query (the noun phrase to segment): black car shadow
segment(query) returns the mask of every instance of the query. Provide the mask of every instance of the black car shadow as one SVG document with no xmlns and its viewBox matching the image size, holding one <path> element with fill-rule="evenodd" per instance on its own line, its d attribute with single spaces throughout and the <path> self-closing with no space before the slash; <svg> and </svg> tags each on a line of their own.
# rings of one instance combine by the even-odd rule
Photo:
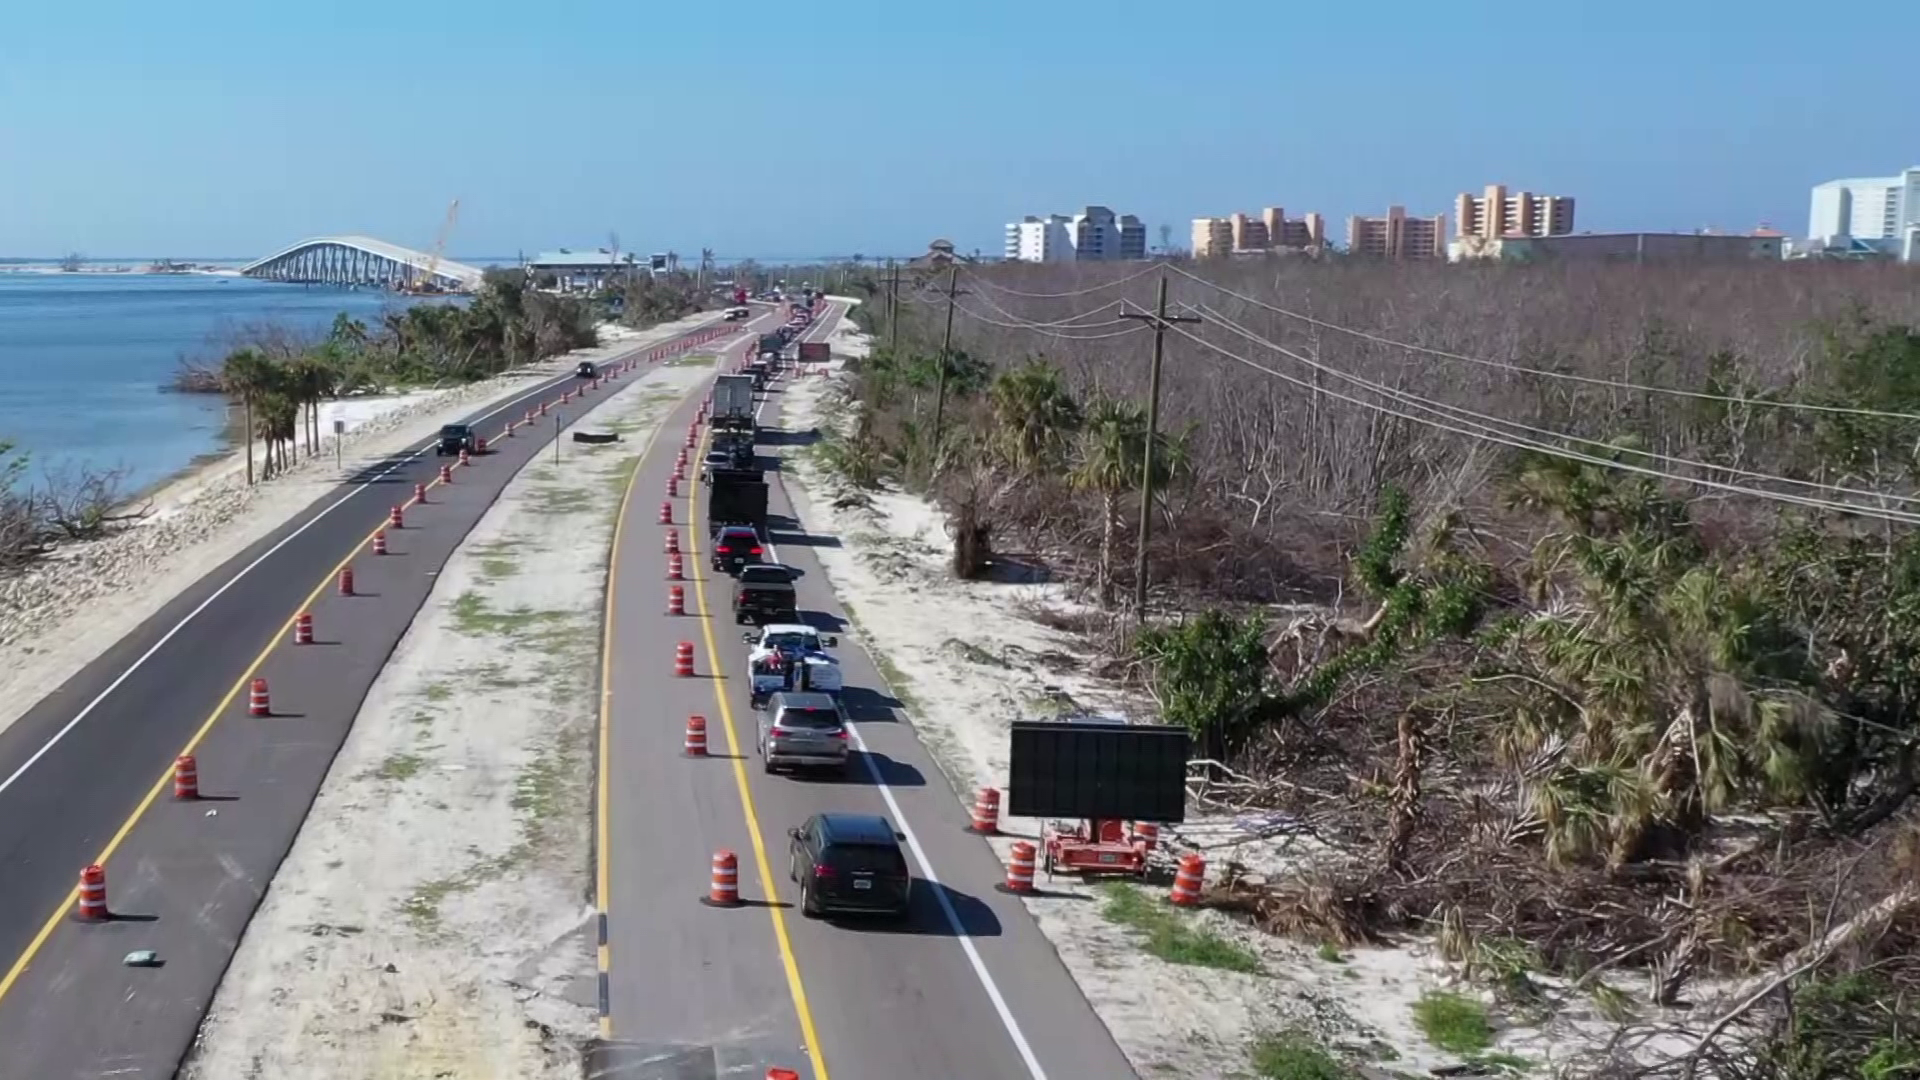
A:
<svg viewBox="0 0 1920 1080">
<path fill-rule="evenodd" d="M 974 896 L 954 890 L 944 884 L 917 878 L 913 882 L 907 915 L 898 918 L 830 915 L 825 918 L 837 927 L 853 931 L 881 934 L 915 934 L 929 936 L 964 936 L 976 938 L 999 937 L 1002 933 L 1001 923 L 988 905 Z M 953 920 L 947 916 L 948 907 L 953 912 Z"/>
<path fill-rule="evenodd" d="M 892 758 L 884 753 L 868 750 L 864 751 L 850 751 L 846 771 L 842 772 L 795 772 L 796 778 L 825 785 L 873 785 L 877 783 L 889 787 L 925 787 L 925 777 L 915 766 Z"/>
<path fill-rule="evenodd" d="M 797 546 L 838 549 L 843 546 L 839 538 L 829 535 L 787 532 L 777 532 L 770 530 L 769 540 L 776 545 Z"/>
<path fill-rule="evenodd" d="M 799 620 L 824 634 L 837 635 L 846 632 L 850 624 L 840 617 L 829 612 L 810 609 L 804 609 L 799 612 Z"/>
<path fill-rule="evenodd" d="M 757 441 L 768 446 L 810 446 L 818 442 L 821 436 L 817 428 L 799 432 L 768 428 L 760 431 Z"/>
<path fill-rule="evenodd" d="M 883 692 L 863 687 L 846 686 L 841 690 L 840 701 L 842 707 L 855 722 L 897 722 L 896 710 L 904 710 L 904 705 L 896 698 Z"/>
</svg>

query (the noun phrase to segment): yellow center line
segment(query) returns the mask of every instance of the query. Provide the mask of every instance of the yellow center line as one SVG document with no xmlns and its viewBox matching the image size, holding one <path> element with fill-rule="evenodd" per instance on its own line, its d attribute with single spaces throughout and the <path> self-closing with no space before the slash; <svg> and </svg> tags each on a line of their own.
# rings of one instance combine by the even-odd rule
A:
<svg viewBox="0 0 1920 1080">
<path fill-rule="evenodd" d="M 328 572 L 280 626 L 175 757 L 192 753 L 205 739 L 272 654 L 286 642 L 300 613 L 310 611 L 321 595 L 388 524 L 385 520 L 369 532 Z M 4 1000 L 75 904 L 78 890 L 76 869 L 76 886 L 68 891 L 0 981 L 0 1002 Z M 159 797 L 172 784 L 173 764 L 171 758 L 162 773 L 91 863 L 104 867 Z M 414 496 L 399 504 L 403 512 L 421 502 Z M 428 490 L 441 485 L 437 475 L 424 486 Z"/>
<path fill-rule="evenodd" d="M 694 593 L 699 613 L 702 632 L 712 668 L 712 677 L 718 709 L 722 720 L 738 792 L 781 959 L 815 1080 L 830 1080 L 782 909 L 777 904 L 777 891 L 765 843 L 750 790 L 748 774 L 726 692 L 726 686 L 706 598 L 705 583 L 710 575 L 696 572 Z M 697 534 L 701 531 L 698 505 L 699 478 L 698 469 L 689 490 L 689 538 L 686 546 L 697 569 L 699 562 Z M 710 441 L 708 428 L 700 439 L 701 458 Z"/>
</svg>

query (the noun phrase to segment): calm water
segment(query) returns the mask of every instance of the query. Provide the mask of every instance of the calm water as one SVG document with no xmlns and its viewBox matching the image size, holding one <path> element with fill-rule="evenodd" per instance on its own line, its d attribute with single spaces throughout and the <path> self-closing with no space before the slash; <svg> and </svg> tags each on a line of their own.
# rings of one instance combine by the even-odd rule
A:
<svg viewBox="0 0 1920 1080">
<path fill-rule="evenodd" d="M 123 490 L 132 491 L 167 478 L 201 455 L 221 448 L 226 406 L 220 397 L 162 392 L 183 358 L 215 362 L 227 351 L 238 327 L 270 321 L 305 330 L 323 330 L 341 310 L 370 321 L 394 301 L 380 293 L 258 282 L 247 279 L 194 275 L 0 273 L 0 438 L 31 454 L 33 479 L 44 469 L 79 466 L 124 469 Z"/>
</svg>

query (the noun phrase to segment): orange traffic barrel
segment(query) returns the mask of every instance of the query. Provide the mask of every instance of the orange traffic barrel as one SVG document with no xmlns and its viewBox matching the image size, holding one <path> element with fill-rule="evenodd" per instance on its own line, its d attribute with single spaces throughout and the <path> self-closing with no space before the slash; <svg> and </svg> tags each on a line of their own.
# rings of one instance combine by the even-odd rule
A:
<svg viewBox="0 0 1920 1080">
<path fill-rule="evenodd" d="M 471 455 L 467 449 L 463 448 L 459 451 L 458 461 L 461 466 L 470 466 L 471 462 Z"/>
<path fill-rule="evenodd" d="M 249 715 L 256 717 L 266 717 L 271 715 L 269 692 L 268 684 L 265 678 L 257 677 L 252 680 L 249 693 Z"/>
<path fill-rule="evenodd" d="M 449 484 L 453 483 L 453 478 L 451 466 L 443 464 L 439 467 L 438 476 L 438 481 L 443 484 Z M 463 449 L 462 453 L 464 457 L 465 452 Z"/>
<path fill-rule="evenodd" d="M 777 1067 L 767 1069 L 765 1080 L 800 1080 L 800 1074 L 795 1070 Z"/>
<path fill-rule="evenodd" d="M 706 725 L 704 716 L 694 715 L 689 717 L 685 731 L 683 746 L 684 753 L 688 756 L 706 756 L 708 751 Z"/>
<path fill-rule="evenodd" d="M 104 868 L 96 864 L 85 867 L 80 875 L 76 915 L 80 920 L 96 922 L 109 920 L 110 916 L 107 901 L 106 880 Z"/>
<path fill-rule="evenodd" d="M 676 464 L 684 466 L 688 461 L 688 454 L 687 449 L 683 448 L 678 451 Z"/>
<path fill-rule="evenodd" d="M 535 413 L 534 409 L 530 408 L 526 410 L 524 418 L 524 423 L 530 425 L 535 421 Z"/>
<path fill-rule="evenodd" d="M 481 454 L 487 452 L 487 441 L 484 437 L 476 436 L 475 443 L 474 453 Z"/>
<path fill-rule="evenodd" d="M 1177 906 L 1194 906 L 1199 903 L 1205 870 L 1205 859 L 1197 853 L 1181 856 L 1170 894 L 1170 901 Z"/>
<path fill-rule="evenodd" d="M 178 800 L 193 800 L 199 797 L 196 758 L 190 754 L 183 754 L 176 758 L 173 771 L 173 784 L 174 798 Z"/>
<path fill-rule="evenodd" d="M 427 489 L 425 484 L 417 481 L 414 485 L 413 502 L 424 504 L 427 502 Z"/>
<path fill-rule="evenodd" d="M 690 448 L 695 446 L 697 442 L 697 427 L 690 427 L 685 439 L 684 446 Z"/>
<path fill-rule="evenodd" d="M 658 522 L 660 524 L 673 524 L 672 504 L 668 501 L 663 501 L 660 507 Z"/>
<path fill-rule="evenodd" d="M 668 588 L 667 614 L 674 616 L 685 616 L 685 609 L 684 590 L 682 586 L 675 585 Z"/>
<path fill-rule="evenodd" d="M 1151 853 L 1157 846 L 1159 832 L 1157 824 L 1144 822 L 1135 822 L 1132 826 L 1132 841 L 1146 851 Z"/>
<path fill-rule="evenodd" d="M 303 612 L 296 616 L 294 628 L 294 642 L 298 645 L 312 644 L 314 640 L 313 631 L 313 617 L 311 613 Z"/>
<path fill-rule="evenodd" d="M 388 554 L 387 537 L 384 529 L 374 532 L 372 547 L 372 553 L 377 556 L 383 556 Z"/>
<path fill-rule="evenodd" d="M 740 904 L 738 881 L 738 860 L 734 852 L 722 849 L 713 855 L 711 866 L 711 881 L 707 902 L 713 906 L 732 907 Z"/>
<path fill-rule="evenodd" d="M 679 535 L 677 529 L 670 529 L 666 530 L 664 551 L 669 554 L 679 554 L 680 548 Z"/>
<path fill-rule="evenodd" d="M 670 476 L 666 485 L 666 494 L 668 498 L 673 498 L 678 496 L 678 480 L 677 476 Z"/>
<path fill-rule="evenodd" d="M 538 410 L 538 416 L 547 416 L 549 409 L 548 402 L 542 401 L 539 405 Z"/>
<path fill-rule="evenodd" d="M 338 580 L 338 593 L 343 596 L 353 596 L 355 592 L 354 574 L 351 566 L 341 567 Z M 376 533 L 376 554 L 384 553 L 384 534 Z"/>
<path fill-rule="evenodd" d="M 388 520 L 388 527 L 394 529 L 400 529 L 404 527 L 404 521 L 403 508 L 396 504 L 391 508 Z"/>
<path fill-rule="evenodd" d="M 1008 891 L 1018 893 L 1028 893 L 1033 892 L 1036 862 L 1036 849 L 1033 844 L 1020 840 L 1012 845 L 1006 876 L 1006 887 Z"/>
<path fill-rule="evenodd" d="M 998 819 L 1000 796 L 997 788 L 987 787 L 980 789 L 972 808 L 970 830 L 981 835 L 995 835 L 998 831 Z"/>
<path fill-rule="evenodd" d="M 694 659 L 694 647 L 691 642 L 683 641 L 678 643 L 676 647 L 674 675 L 678 677 L 691 677 L 695 674 Z"/>
<path fill-rule="evenodd" d="M 669 554 L 667 560 L 667 579 L 674 581 L 683 580 L 684 566 L 681 553 L 676 551 Z"/>
</svg>

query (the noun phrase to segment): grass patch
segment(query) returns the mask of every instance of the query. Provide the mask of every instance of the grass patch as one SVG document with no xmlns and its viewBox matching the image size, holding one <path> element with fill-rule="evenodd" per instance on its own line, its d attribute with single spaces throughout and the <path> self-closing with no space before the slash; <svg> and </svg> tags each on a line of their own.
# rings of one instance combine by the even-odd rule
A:
<svg viewBox="0 0 1920 1080">
<path fill-rule="evenodd" d="M 580 513 L 593 509 L 595 501 L 591 492 L 578 486 L 553 484 L 537 487 L 531 493 L 531 503 L 537 512 L 548 515 L 558 515 Z"/>
<path fill-rule="evenodd" d="M 1251 1066 L 1257 1076 L 1273 1080 L 1352 1080 L 1353 1072 L 1337 1060 L 1309 1036 L 1298 1032 L 1285 1032 L 1263 1036 L 1254 1043 L 1249 1052 Z"/>
<path fill-rule="evenodd" d="M 1413 1006 L 1414 1021 L 1431 1044 L 1440 1049 L 1459 1054 L 1473 1054 L 1486 1049 L 1492 1044 L 1493 1034 L 1486 1008 L 1475 1000 L 1448 991 L 1428 991 Z"/>
<path fill-rule="evenodd" d="M 948 638 L 944 643 L 945 647 L 949 648 L 968 661 L 981 666 L 1005 668 L 1010 666 L 1006 660 L 974 644 L 954 638 Z"/>
<path fill-rule="evenodd" d="M 443 702 L 451 698 L 453 694 L 452 688 L 448 683 L 436 681 L 427 685 L 423 691 L 423 696 L 427 701 L 436 703 Z"/>
<path fill-rule="evenodd" d="M 1323 941 L 1316 951 L 1316 955 L 1320 960 L 1331 963 L 1342 964 L 1347 963 L 1337 945 L 1330 941 Z"/>
<path fill-rule="evenodd" d="M 479 545 L 474 549 L 479 558 L 479 574 L 486 581 L 498 581 L 519 573 L 520 565 L 519 561 L 520 547 L 519 542 L 502 540 Z"/>
<path fill-rule="evenodd" d="M 669 367 L 710 367 L 717 363 L 719 356 L 712 354 L 686 354 L 666 360 L 662 366 Z"/>
<path fill-rule="evenodd" d="M 1532 1070 L 1536 1064 L 1532 1060 L 1512 1053 L 1495 1051 L 1470 1056 L 1469 1060 L 1475 1065 L 1485 1068 L 1489 1068 L 1505 1074 L 1523 1074 Z"/>
<path fill-rule="evenodd" d="M 404 781 L 418 774 L 425 765 L 424 760 L 415 754 L 397 753 L 386 758 L 372 773 L 375 778 L 387 781 Z"/>
<path fill-rule="evenodd" d="M 564 791 L 564 761 L 559 753 L 550 750 L 537 758 L 520 773 L 510 804 L 514 810 L 530 818 L 529 826 L 536 828 L 559 809 Z"/>
<path fill-rule="evenodd" d="M 478 666 L 465 669 L 463 673 L 470 677 L 471 681 L 487 689 L 503 690 L 523 687 L 535 684 L 540 681 L 538 677 L 517 677 L 509 673 L 507 666 L 500 662 L 489 662 Z"/>
<path fill-rule="evenodd" d="M 1257 973 L 1260 969 L 1260 959 L 1251 951 L 1191 923 L 1177 912 L 1161 905 L 1140 889 L 1124 883 L 1111 882 L 1103 890 L 1106 900 L 1102 913 L 1108 920 L 1140 932 L 1144 937 L 1143 946 L 1149 954 L 1168 962 L 1245 973 Z"/>
<path fill-rule="evenodd" d="M 920 708 L 908 688 L 904 674 L 891 660 L 887 655 L 870 645 L 866 650 L 893 696 L 900 702 L 902 707 L 909 711 L 919 712 Z"/>
</svg>

